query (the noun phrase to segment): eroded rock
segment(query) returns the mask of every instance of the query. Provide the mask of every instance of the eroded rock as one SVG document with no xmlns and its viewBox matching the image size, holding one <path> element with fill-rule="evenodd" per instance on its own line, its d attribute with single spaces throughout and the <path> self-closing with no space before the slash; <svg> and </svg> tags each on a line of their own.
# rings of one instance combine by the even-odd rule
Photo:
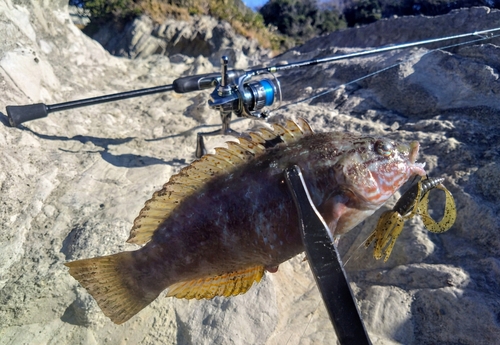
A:
<svg viewBox="0 0 500 345">
<path fill-rule="evenodd" d="M 335 335 L 303 255 L 292 259 L 244 295 L 227 300 L 189 301 L 161 297 L 123 326 L 114 325 L 101 312 L 91 297 L 69 276 L 63 262 L 137 248 L 125 243 L 131 224 L 146 200 L 174 173 L 193 160 L 197 130 L 212 131 L 219 120 L 216 112 L 204 118 L 206 94 L 161 94 L 56 113 L 13 129 L 8 124 L 4 106 L 42 101 L 51 104 L 79 98 L 167 84 L 183 74 L 209 71 L 214 61 L 184 55 L 156 56 L 132 60 L 110 56 L 102 47 L 81 33 L 71 22 L 64 3 L 0 0 L 0 247 L 0 344 L 32 343 L 97 344 L 107 343 L 185 344 L 306 344 L 335 342 Z M 323 91 L 327 93 L 308 102 L 290 106 L 274 112 L 274 119 L 305 117 L 316 130 L 344 130 L 382 135 L 404 141 L 417 140 L 421 143 L 421 160 L 426 162 L 431 176 L 443 176 L 456 201 L 458 214 L 455 226 L 444 234 L 429 234 L 417 217 L 407 223 L 387 264 L 373 259 L 371 249 L 364 250 L 363 242 L 376 225 L 377 215 L 394 205 L 394 200 L 339 241 L 347 271 L 374 344 L 494 344 L 500 337 L 500 241 L 497 188 L 500 145 L 498 107 L 495 101 L 498 48 L 495 44 L 479 44 L 458 48 L 451 53 L 419 49 L 289 71 L 280 76 L 285 104 Z M 357 29 L 348 30 L 315 40 L 268 63 L 299 61 L 360 48 L 338 48 L 343 41 L 357 36 L 355 47 L 393 42 L 390 28 L 406 27 L 404 41 L 427 38 L 429 27 L 469 31 L 484 29 L 482 23 L 496 22 L 500 12 L 466 8 L 450 16 L 399 18 Z M 399 62 L 405 62 L 373 77 L 348 85 L 351 80 Z M 432 192 L 430 209 L 436 216 L 442 207 L 443 196 Z M 257 121 L 243 120 L 233 126 L 240 131 L 258 125 Z M 372 37 L 387 37 L 387 41 L 372 42 Z M 482 20 L 470 20 L 480 13 Z"/>
</svg>

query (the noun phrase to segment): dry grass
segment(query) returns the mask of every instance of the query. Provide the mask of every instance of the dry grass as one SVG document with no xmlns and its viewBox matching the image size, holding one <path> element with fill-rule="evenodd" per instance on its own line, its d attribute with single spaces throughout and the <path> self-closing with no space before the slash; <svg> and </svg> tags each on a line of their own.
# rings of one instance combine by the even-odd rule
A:
<svg viewBox="0 0 500 345">
<path fill-rule="evenodd" d="M 148 15 L 157 23 L 161 23 L 168 18 L 174 18 L 180 20 L 188 20 L 193 15 L 209 15 L 217 19 L 227 21 L 234 29 L 236 33 L 248 38 L 257 40 L 261 46 L 266 49 L 270 49 L 277 53 L 281 51 L 283 43 L 287 40 L 283 35 L 273 32 L 264 25 L 262 17 L 248 9 L 243 7 L 234 0 L 166 0 L 144 0 L 137 3 L 142 12 Z"/>
</svg>

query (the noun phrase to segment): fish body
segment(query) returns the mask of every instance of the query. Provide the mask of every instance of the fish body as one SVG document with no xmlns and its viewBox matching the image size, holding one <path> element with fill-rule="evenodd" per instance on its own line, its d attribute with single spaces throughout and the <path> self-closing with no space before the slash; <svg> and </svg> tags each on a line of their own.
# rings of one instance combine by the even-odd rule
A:
<svg viewBox="0 0 500 345">
<path fill-rule="evenodd" d="M 284 179 L 283 170 L 293 165 L 300 167 L 313 201 L 334 236 L 347 232 L 377 209 L 414 174 L 425 175 L 422 164 L 414 163 L 418 152 L 418 143 L 406 145 L 386 139 L 338 132 L 314 134 L 306 122 L 302 120 L 295 123 L 288 120 L 285 126 L 273 125 L 273 130 L 264 129 L 251 135 L 252 140 L 241 138 L 239 144 L 229 143 L 228 149 L 219 149 L 215 155 L 206 155 L 171 178 L 161 191 L 156 192 L 135 220 L 129 242 L 145 245 L 139 250 L 67 263 L 71 274 L 94 296 L 104 313 L 116 323 L 124 322 L 151 302 L 167 287 L 167 295 L 182 298 L 211 298 L 218 295 L 229 296 L 246 292 L 254 282 L 259 282 L 265 270 L 276 271 L 278 265 L 304 250 L 299 229 L 299 221 L 293 200 Z"/>
</svg>

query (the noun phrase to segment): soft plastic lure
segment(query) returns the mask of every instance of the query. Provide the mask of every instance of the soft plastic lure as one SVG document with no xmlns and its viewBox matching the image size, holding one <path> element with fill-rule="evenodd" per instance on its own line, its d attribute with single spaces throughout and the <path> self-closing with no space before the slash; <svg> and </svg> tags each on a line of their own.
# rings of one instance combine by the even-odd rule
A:
<svg viewBox="0 0 500 345">
<path fill-rule="evenodd" d="M 392 210 L 384 212 L 381 216 L 375 229 L 365 242 L 365 247 L 369 246 L 374 239 L 374 257 L 378 260 L 385 254 L 384 263 L 388 260 L 395 243 L 403 228 L 405 221 L 410 219 L 416 215 L 420 215 L 425 227 L 430 231 L 436 233 L 441 233 L 449 230 L 454 223 L 456 218 L 456 206 L 452 194 L 441 184 L 445 178 L 424 178 L 409 189 L 398 201 Z M 444 191 L 446 196 L 445 207 L 443 218 L 437 223 L 428 213 L 429 192 L 435 188 Z"/>
</svg>

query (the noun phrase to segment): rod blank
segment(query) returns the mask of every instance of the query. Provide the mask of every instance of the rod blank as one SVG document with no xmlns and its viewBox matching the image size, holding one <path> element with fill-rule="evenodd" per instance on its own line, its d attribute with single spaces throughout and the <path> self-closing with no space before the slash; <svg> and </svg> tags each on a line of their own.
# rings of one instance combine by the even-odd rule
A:
<svg viewBox="0 0 500 345">
<path fill-rule="evenodd" d="M 174 91 L 177 93 L 184 93 L 207 89 L 215 86 L 220 78 L 220 73 L 212 73 L 207 74 L 177 78 L 172 84 L 118 93 L 67 102 L 49 105 L 41 103 L 17 106 L 7 106 L 6 109 L 10 125 L 15 127 L 24 122 L 46 117 L 49 113 L 77 108 L 126 99 L 170 91 Z M 242 70 L 233 70 L 228 73 L 231 81 L 246 73 Z"/>
</svg>

